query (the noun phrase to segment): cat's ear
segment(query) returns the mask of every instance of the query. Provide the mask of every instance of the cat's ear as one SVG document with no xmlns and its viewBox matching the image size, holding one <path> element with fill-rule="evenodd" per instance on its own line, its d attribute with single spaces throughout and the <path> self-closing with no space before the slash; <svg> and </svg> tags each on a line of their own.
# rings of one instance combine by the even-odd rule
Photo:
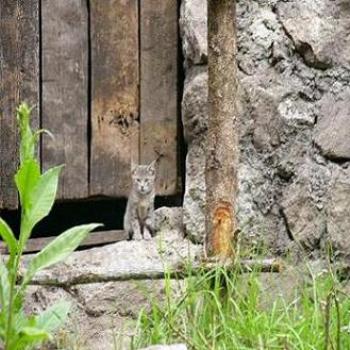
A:
<svg viewBox="0 0 350 350">
<path fill-rule="evenodd" d="M 151 173 L 153 174 L 151 175 L 155 175 L 156 171 L 156 160 L 153 161 L 148 165 L 147 170 Z"/>
</svg>

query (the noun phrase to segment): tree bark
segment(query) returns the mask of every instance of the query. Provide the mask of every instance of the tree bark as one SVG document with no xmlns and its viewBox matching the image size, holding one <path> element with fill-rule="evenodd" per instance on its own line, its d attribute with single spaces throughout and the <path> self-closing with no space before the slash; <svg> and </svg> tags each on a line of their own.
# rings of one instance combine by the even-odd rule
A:
<svg viewBox="0 0 350 350">
<path fill-rule="evenodd" d="M 232 0 L 208 0 L 208 111 L 209 115 L 206 160 L 206 219 L 206 251 L 207 255 L 226 257 L 234 255 L 237 232 L 236 213 L 235 208 L 237 193 L 238 140 L 236 100 L 237 93 L 236 42 L 236 3 Z"/>
</svg>

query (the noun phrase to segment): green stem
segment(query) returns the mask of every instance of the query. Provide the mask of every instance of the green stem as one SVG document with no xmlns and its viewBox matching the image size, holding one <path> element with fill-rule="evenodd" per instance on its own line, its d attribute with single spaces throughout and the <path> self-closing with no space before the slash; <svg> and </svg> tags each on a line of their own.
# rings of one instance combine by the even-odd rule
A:
<svg viewBox="0 0 350 350">
<path fill-rule="evenodd" d="M 20 252 L 19 253 L 15 258 L 15 261 L 14 268 L 10 273 L 10 293 L 8 311 L 8 320 L 7 324 L 6 335 L 5 350 L 11 350 L 10 347 L 10 340 L 12 331 L 12 327 L 13 305 L 15 289 L 15 286 L 18 272 Z"/>
<path fill-rule="evenodd" d="M 18 251 L 14 259 L 14 263 L 12 268 L 10 271 L 10 293 L 8 311 L 8 318 L 5 341 L 5 350 L 11 350 L 10 345 L 10 340 L 12 332 L 13 324 L 12 326 L 13 318 L 13 312 L 14 314 L 13 305 L 14 301 L 17 296 L 17 293 L 15 297 L 15 291 L 16 283 L 18 276 L 19 266 L 21 257 L 23 253 L 23 249 L 24 245 L 22 241 L 23 233 L 22 227 L 20 231 L 20 236 L 18 242 Z M 23 221 L 24 214 L 22 210 L 21 215 L 21 223 Z"/>
</svg>

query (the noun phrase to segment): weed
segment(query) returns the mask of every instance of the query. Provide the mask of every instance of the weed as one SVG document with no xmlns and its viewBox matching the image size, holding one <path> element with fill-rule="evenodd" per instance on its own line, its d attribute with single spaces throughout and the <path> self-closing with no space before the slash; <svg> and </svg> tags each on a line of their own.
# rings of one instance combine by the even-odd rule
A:
<svg viewBox="0 0 350 350">
<path fill-rule="evenodd" d="M 91 231 L 101 225 L 97 224 L 82 225 L 74 227 L 64 232 L 31 259 L 28 267 L 23 276 L 19 274 L 20 261 L 26 244 L 36 224 L 48 215 L 54 203 L 57 190 L 59 176 L 62 166 L 54 167 L 41 174 L 40 167 L 35 155 L 35 150 L 40 134 L 44 130 L 39 130 L 33 133 L 30 126 L 30 119 L 31 109 L 24 103 L 17 108 L 17 119 L 20 131 L 20 166 L 15 176 L 15 181 L 19 194 L 21 209 L 21 224 L 18 239 L 4 220 L 0 219 L 0 235 L 7 247 L 9 252 L 8 260 L 0 259 L 0 342 L 5 350 L 15 350 L 30 349 L 52 338 L 52 332 L 63 324 L 70 306 L 66 301 L 62 301 L 52 306 L 39 315 L 25 315 L 24 310 L 24 299 L 26 288 L 36 273 L 45 268 L 65 259 Z"/>
</svg>

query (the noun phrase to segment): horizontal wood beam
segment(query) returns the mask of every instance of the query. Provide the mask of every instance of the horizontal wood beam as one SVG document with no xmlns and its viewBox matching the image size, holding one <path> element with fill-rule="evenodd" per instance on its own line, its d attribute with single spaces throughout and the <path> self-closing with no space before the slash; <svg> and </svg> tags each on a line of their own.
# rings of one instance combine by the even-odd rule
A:
<svg viewBox="0 0 350 350">
<path fill-rule="evenodd" d="M 112 230 L 106 231 L 94 232 L 89 235 L 86 240 L 83 241 L 80 245 L 80 247 L 89 247 L 111 243 L 112 243 L 128 239 L 128 235 L 122 230 Z M 24 253 L 33 253 L 37 252 L 41 250 L 58 236 L 48 237 L 33 238 L 28 240 Z M 3 242 L 0 242 L 0 254 L 6 254 L 9 252 Z"/>
</svg>

